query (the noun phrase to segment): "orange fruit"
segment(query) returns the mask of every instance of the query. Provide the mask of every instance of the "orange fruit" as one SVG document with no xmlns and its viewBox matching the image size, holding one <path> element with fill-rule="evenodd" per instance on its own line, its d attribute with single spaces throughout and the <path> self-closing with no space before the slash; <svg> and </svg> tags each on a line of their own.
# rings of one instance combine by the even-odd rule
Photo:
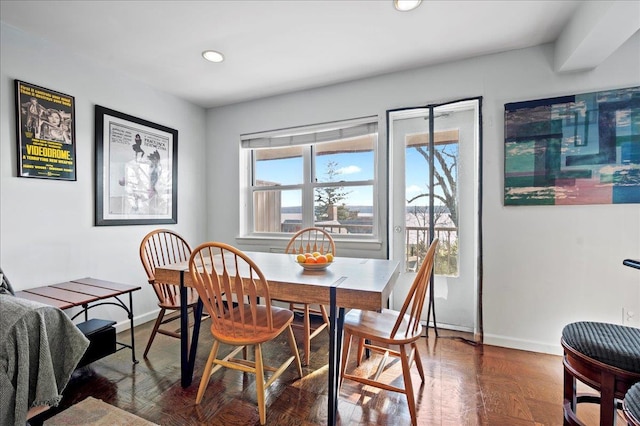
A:
<svg viewBox="0 0 640 426">
<path fill-rule="evenodd" d="M 297 262 L 300 263 L 305 263 L 306 261 L 306 256 L 305 256 L 302 254 L 298 254 L 296 257 Z"/>
<path fill-rule="evenodd" d="M 304 254 L 306 258 L 312 257 L 314 256 L 310 253 L 306 253 Z"/>
<path fill-rule="evenodd" d="M 306 262 L 304 263 L 317 263 L 317 259 L 315 257 L 311 256 L 306 258 Z"/>
<path fill-rule="evenodd" d="M 320 264 L 328 263 L 328 260 L 326 256 L 324 255 L 318 255 L 320 256 L 316 257 L 316 261 L 319 265 Z"/>
</svg>

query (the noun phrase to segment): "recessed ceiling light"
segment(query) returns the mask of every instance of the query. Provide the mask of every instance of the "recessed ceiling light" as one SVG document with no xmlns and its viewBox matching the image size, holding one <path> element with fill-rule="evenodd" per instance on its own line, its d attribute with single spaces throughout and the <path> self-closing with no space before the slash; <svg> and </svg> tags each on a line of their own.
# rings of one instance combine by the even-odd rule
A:
<svg viewBox="0 0 640 426">
<path fill-rule="evenodd" d="M 416 8 L 420 5 L 422 0 L 394 0 L 394 7 L 399 11 L 408 11 L 412 10 Z"/>
<path fill-rule="evenodd" d="M 219 52 L 212 50 L 207 50 L 202 52 L 202 55 L 206 60 L 217 63 L 224 61 L 224 56 Z"/>
</svg>

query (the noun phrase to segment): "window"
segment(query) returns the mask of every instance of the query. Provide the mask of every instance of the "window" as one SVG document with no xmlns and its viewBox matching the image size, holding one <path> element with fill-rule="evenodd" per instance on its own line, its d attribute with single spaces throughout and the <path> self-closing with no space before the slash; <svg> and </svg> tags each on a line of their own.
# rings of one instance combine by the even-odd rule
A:
<svg viewBox="0 0 640 426">
<path fill-rule="evenodd" d="M 304 227 L 313 226 L 324 228 L 339 238 L 343 235 L 352 238 L 372 238 L 377 236 L 377 214 L 378 202 L 374 196 L 376 187 L 377 116 L 362 119 L 241 136 L 242 153 L 247 165 L 247 192 L 246 196 L 248 216 L 245 222 L 246 235 L 293 233 Z"/>
</svg>

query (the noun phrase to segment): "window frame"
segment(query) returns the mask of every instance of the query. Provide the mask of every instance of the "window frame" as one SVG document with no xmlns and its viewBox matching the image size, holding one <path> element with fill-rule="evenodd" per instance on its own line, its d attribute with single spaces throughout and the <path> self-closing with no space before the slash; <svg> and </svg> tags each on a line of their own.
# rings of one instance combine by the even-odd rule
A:
<svg viewBox="0 0 640 426">
<path fill-rule="evenodd" d="M 241 162 L 240 169 L 241 177 L 240 195 L 241 229 L 237 239 L 246 242 L 263 240 L 288 240 L 294 232 L 256 232 L 254 214 L 254 194 L 259 192 L 297 190 L 301 190 L 302 227 L 315 226 L 315 210 L 314 201 L 316 189 L 333 186 L 339 186 L 345 188 L 367 186 L 372 188 L 372 234 L 332 234 L 337 241 L 363 243 L 367 245 L 374 244 L 377 250 L 381 245 L 381 216 L 384 203 L 375 195 L 379 193 L 381 185 L 379 181 L 380 171 L 380 134 L 379 120 L 377 115 L 350 120 L 299 127 L 268 132 L 241 135 L 240 156 Z M 316 175 L 316 147 L 323 143 L 349 139 L 354 136 L 348 136 L 305 143 L 290 143 L 302 148 L 303 178 L 300 184 L 256 186 L 256 149 L 271 147 L 275 148 L 289 145 L 267 145 L 270 138 L 285 138 L 289 135 L 309 138 L 316 132 L 330 131 L 337 132 L 354 126 L 365 124 L 374 130 L 365 134 L 373 134 L 373 175 L 371 179 L 334 182 L 319 181 L 320 176 Z M 262 146 L 252 146 L 246 141 L 261 141 Z"/>
</svg>

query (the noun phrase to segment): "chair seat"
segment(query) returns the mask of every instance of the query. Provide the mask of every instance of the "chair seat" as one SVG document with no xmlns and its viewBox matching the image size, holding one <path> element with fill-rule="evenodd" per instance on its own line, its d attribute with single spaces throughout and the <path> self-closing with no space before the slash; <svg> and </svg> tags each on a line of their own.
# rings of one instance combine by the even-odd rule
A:
<svg viewBox="0 0 640 426">
<path fill-rule="evenodd" d="M 254 319 L 251 305 L 241 305 L 236 307 L 217 322 L 213 322 L 211 328 L 213 336 L 221 342 L 226 344 L 237 345 L 250 345 L 265 342 L 271 340 L 280 335 L 287 326 L 292 323 L 294 316 L 293 312 L 287 309 L 271 306 L 271 313 L 273 321 L 273 329 L 269 331 L 265 324 L 268 312 L 266 306 L 262 305 L 253 306 L 257 312 Z M 232 313 L 236 321 L 232 324 L 229 318 Z M 244 315 L 243 319 L 239 322 L 240 315 Z"/>
<path fill-rule="evenodd" d="M 640 424 L 640 382 L 632 386 L 627 393 L 624 400 L 624 408 L 625 414 L 629 419 L 630 422 L 633 421 L 632 425 L 633 424 Z"/>
<path fill-rule="evenodd" d="M 179 310 L 181 306 L 180 300 L 178 297 L 173 303 L 168 299 L 163 302 L 159 302 L 158 305 L 161 308 L 172 310 Z M 187 298 L 187 306 L 190 307 L 194 306 L 198 301 L 199 297 L 196 292 L 189 292 Z"/>
<path fill-rule="evenodd" d="M 392 339 L 391 333 L 400 314 L 398 311 L 384 309 L 380 312 L 368 311 L 363 311 L 355 309 L 350 311 L 345 317 L 344 326 L 344 330 L 354 335 L 364 337 L 378 342 L 382 342 L 392 344 L 403 344 L 412 342 L 419 338 L 422 334 L 422 326 L 420 325 L 414 330 L 407 330 L 411 318 L 409 314 L 405 314 L 398 331 Z"/>
<path fill-rule="evenodd" d="M 608 365 L 633 373 L 640 373 L 640 329 L 631 327 L 607 323 L 585 321 L 568 324 L 562 331 L 562 338 L 567 345 L 588 357 Z"/>
</svg>

